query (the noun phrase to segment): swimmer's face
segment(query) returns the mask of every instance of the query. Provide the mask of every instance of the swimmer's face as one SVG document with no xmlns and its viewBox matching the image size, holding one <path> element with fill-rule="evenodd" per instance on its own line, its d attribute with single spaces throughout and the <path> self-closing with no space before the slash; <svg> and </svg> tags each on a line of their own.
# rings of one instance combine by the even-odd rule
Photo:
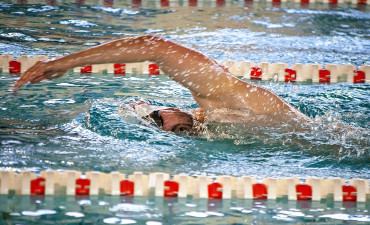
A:
<svg viewBox="0 0 370 225">
<path fill-rule="evenodd" d="M 167 109 L 154 111 L 149 115 L 161 129 L 165 131 L 178 132 L 186 131 L 190 132 L 192 130 L 193 126 L 193 117 L 191 114 L 181 111 L 178 109 L 172 108 Z"/>
</svg>

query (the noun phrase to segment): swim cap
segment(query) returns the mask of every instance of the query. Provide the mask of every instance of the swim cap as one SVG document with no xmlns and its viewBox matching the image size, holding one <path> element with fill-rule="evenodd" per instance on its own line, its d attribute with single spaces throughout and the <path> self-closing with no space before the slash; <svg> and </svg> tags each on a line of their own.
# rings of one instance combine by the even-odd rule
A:
<svg viewBox="0 0 370 225">
<path fill-rule="evenodd" d="M 133 107 L 135 111 L 141 118 L 145 118 L 147 117 L 154 111 L 168 109 L 171 107 L 161 106 L 155 106 L 151 105 L 147 102 L 143 103 L 139 103 L 135 106 Z"/>
<path fill-rule="evenodd" d="M 171 108 L 171 107 L 151 105 L 148 101 L 144 101 L 140 100 L 136 102 L 132 101 L 128 103 L 124 104 L 121 104 L 119 108 L 119 114 L 124 117 L 130 116 L 131 115 L 132 116 L 133 114 L 142 119 L 148 119 L 150 114 L 154 111 L 158 110 L 162 110 Z"/>
</svg>

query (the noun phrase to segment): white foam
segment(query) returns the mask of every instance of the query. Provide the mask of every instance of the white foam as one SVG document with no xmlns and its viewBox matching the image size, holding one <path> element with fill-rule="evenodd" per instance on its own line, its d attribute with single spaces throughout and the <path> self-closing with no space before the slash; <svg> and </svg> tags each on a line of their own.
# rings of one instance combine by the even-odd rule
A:
<svg viewBox="0 0 370 225">
<path fill-rule="evenodd" d="M 73 217 L 80 218 L 86 216 L 82 213 L 78 212 L 66 212 L 65 215 Z"/>
<path fill-rule="evenodd" d="M 22 215 L 27 216 L 34 216 L 49 215 L 56 214 L 56 211 L 55 210 L 43 209 L 39 209 L 41 210 L 33 211 L 22 211 Z"/>
</svg>

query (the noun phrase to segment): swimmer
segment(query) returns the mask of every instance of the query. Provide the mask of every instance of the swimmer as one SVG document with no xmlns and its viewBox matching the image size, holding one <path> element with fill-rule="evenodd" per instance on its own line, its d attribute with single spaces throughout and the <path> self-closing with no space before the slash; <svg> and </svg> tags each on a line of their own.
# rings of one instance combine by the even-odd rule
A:
<svg viewBox="0 0 370 225">
<path fill-rule="evenodd" d="M 140 112 L 140 116 L 145 119 L 149 119 L 164 131 L 180 132 L 193 130 L 196 124 L 212 121 L 223 123 L 243 123 L 252 128 L 257 126 L 270 127 L 290 126 L 293 130 L 308 123 L 312 120 L 278 96 L 270 91 L 255 84 L 243 81 L 234 76 L 226 69 L 215 61 L 200 52 L 163 38 L 155 36 L 148 35 L 136 37 L 120 39 L 52 60 L 38 62 L 21 75 L 13 86 L 19 88 L 28 82 L 37 83 L 46 79 L 53 79 L 63 76 L 70 68 L 91 64 L 124 63 L 150 61 L 155 62 L 168 77 L 189 89 L 194 99 L 200 108 L 192 111 L 184 111 L 180 109 L 150 106 L 146 107 L 140 106 L 134 107 L 136 111 Z"/>
</svg>

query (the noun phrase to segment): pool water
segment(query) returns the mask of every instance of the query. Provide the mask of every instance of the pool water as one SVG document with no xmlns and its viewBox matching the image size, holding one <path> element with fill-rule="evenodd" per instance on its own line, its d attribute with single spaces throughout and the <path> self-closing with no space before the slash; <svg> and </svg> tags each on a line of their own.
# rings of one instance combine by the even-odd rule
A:
<svg viewBox="0 0 370 225">
<path fill-rule="evenodd" d="M 212 132 L 199 136 L 187 136 L 164 132 L 158 128 L 147 124 L 134 115 L 124 117 L 119 114 L 120 105 L 141 99 L 146 99 L 156 105 L 166 105 L 186 109 L 192 109 L 197 107 L 189 92 L 183 87 L 164 76 L 152 77 L 145 75 L 129 75 L 125 76 L 101 75 L 86 76 L 70 73 L 56 81 L 47 81 L 43 83 L 28 86 L 17 92 L 9 92 L 10 85 L 18 78 L 14 75 L 3 75 L 1 81 L 1 109 L 2 124 L 1 137 L 2 149 L 1 164 L 4 168 L 27 169 L 34 171 L 56 168 L 60 169 L 93 170 L 108 172 L 117 170 L 127 172 L 141 171 L 145 172 L 160 171 L 178 173 L 199 174 L 203 173 L 237 175 L 249 174 L 256 176 L 292 176 L 305 177 L 309 176 L 357 178 L 368 178 L 369 142 L 369 91 L 368 84 L 356 85 L 351 84 L 319 85 L 260 83 L 261 85 L 274 91 L 307 114 L 328 124 L 312 132 L 288 132 L 263 128 L 257 131 L 244 130 L 237 125 L 219 125 L 219 132 Z M 332 132 L 332 126 L 337 121 L 358 127 L 355 131 Z"/>
<path fill-rule="evenodd" d="M 17 224 L 48 224 L 54 221 L 67 224 L 146 224 L 150 225 L 167 224 L 367 224 L 370 219 L 368 205 L 349 203 L 345 204 L 333 202 L 313 202 L 305 201 L 299 202 L 282 200 L 278 201 L 224 200 L 186 199 L 145 198 L 141 197 L 130 198 L 104 195 L 87 199 L 71 197 L 49 197 L 41 198 L 25 196 L 8 197 L 0 196 L 0 200 L 7 204 L 8 208 L 0 207 L 3 212 L 3 220 L 7 220 Z"/>
<path fill-rule="evenodd" d="M 131 115 L 123 118 L 118 111 L 120 105 L 141 99 L 148 100 L 151 104 L 190 109 L 198 108 L 188 90 L 163 75 L 152 77 L 140 74 L 117 76 L 109 74 L 79 75 L 70 71 L 64 77 L 27 86 L 15 92 L 9 88 L 19 75 L 1 73 L 0 78 L 0 169 L 14 171 L 29 170 L 36 172 L 48 169 L 134 173 L 134 171 L 179 173 L 193 175 L 205 174 L 209 176 L 221 175 L 267 177 L 333 177 L 370 179 L 370 142 L 370 84 L 329 84 L 256 82 L 274 92 L 309 116 L 323 123 L 312 128 L 312 132 L 283 132 L 278 129 L 258 128 L 246 131 L 241 124 L 211 124 L 214 129 L 199 136 L 176 135 L 162 131 Z M 370 40 L 369 35 L 370 23 L 368 6 L 350 7 L 342 4 L 334 8 L 322 5 L 311 5 L 304 8 L 291 4 L 276 7 L 266 4 L 234 2 L 224 7 L 213 7 L 206 4 L 202 7 L 188 7 L 182 6 L 157 8 L 150 2 L 143 7 L 124 4 L 114 7 L 68 3 L 58 5 L 32 4 L 14 4 L 10 1 L 3 1 L 0 5 L 0 54 L 23 55 L 56 55 L 69 53 L 126 35 L 159 34 L 199 50 L 222 62 L 228 60 L 240 61 L 302 63 L 369 65 Z M 125 198 L 104 196 L 81 199 L 57 197 L 0 196 L 2 216 L 1 220 L 16 223 L 29 223 L 57 221 L 68 223 L 127 223 L 168 224 L 209 223 L 213 224 L 310 223 L 369 223 L 369 204 L 344 204 L 324 200 L 320 202 L 258 201 L 237 200 L 213 201 L 190 199 Z M 337 123 L 342 123 L 351 129 L 336 129 Z"/>
</svg>

